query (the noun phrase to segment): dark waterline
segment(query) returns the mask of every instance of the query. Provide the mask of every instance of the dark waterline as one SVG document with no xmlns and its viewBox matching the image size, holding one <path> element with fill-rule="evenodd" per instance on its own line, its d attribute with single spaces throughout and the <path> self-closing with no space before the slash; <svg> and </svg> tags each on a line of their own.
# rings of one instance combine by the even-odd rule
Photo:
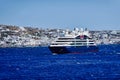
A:
<svg viewBox="0 0 120 80">
<path fill-rule="evenodd" d="M 22 80 L 20 79 L 29 80 L 33 79 L 42 80 L 59 80 L 57 79 L 64 80 L 68 79 L 72 80 L 89 79 L 120 79 L 120 45 L 100 45 L 99 48 L 99 52 L 95 53 L 76 54 L 67 54 L 53 55 L 49 50 L 47 47 L 39 47 L 15 48 L 0 48 L 0 79 L 7 80 L 11 79 L 11 80 L 15 79 Z"/>
</svg>

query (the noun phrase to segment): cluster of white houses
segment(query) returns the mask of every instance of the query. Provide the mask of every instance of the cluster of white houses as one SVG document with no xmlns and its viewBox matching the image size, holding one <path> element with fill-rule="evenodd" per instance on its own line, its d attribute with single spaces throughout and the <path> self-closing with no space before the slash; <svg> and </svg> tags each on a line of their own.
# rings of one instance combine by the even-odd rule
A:
<svg viewBox="0 0 120 80">
<path fill-rule="evenodd" d="M 27 46 L 36 46 L 47 45 L 53 41 L 55 37 L 57 37 L 59 33 L 63 33 L 65 31 L 61 29 L 49 29 L 45 30 L 41 31 L 43 30 L 38 30 L 38 32 L 33 31 L 31 30 L 35 28 L 33 28 L 29 30 L 25 30 L 27 29 L 24 27 L 16 27 L 12 26 L 0 25 L 0 47 L 14 47 L 18 46 L 16 47 Z M 115 30 L 117 31 L 90 31 L 91 35 L 91 36 L 96 42 L 96 44 L 109 44 L 120 43 L 120 30 Z M 34 35 L 27 33 L 30 32 L 35 33 Z M 69 32 L 71 32 L 70 30 Z"/>
<path fill-rule="evenodd" d="M 20 27 L 20 28 L 15 30 L 11 30 L 7 28 L 0 27 L 0 46 L 3 47 L 13 47 L 11 46 L 15 47 L 14 46 L 20 47 L 18 46 L 37 46 L 41 44 L 40 41 L 41 40 L 40 37 L 31 35 L 26 33 L 25 32 L 25 28 L 24 27 Z"/>
</svg>

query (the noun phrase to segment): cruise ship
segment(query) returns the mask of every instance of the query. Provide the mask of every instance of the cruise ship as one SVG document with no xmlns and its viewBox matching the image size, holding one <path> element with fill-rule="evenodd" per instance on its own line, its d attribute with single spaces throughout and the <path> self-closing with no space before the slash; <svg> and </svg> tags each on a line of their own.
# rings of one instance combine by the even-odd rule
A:
<svg viewBox="0 0 120 80">
<path fill-rule="evenodd" d="M 98 50 L 98 48 L 94 41 L 90 36 L 90 34 L 88 30 L 83 30 L 81 27 L 80 31 L 78 28 L 76 28 L 72 31 L 67 30 L 65 31 L 63 36 L 59 36 L 55 41 L 51 42 L 51 44 L 49 46 L 50 51 L 53 53 L 57 54 L 72 53 L 78 53 L 93 52 L 97 52 Z"/>
</svg>

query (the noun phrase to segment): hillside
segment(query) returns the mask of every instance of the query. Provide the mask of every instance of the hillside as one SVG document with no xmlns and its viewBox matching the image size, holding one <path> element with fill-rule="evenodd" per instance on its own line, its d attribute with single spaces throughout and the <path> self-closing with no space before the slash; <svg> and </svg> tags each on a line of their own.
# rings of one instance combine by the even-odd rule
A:
<svg viewBox="0 0 120 80">
<path fill-rule="evenodd" d="M 10 25 L 0 25 L 0 47 L 19 47 L 23 46 L 25 47 L 29 46 L 27 47 L 32 46 L 43 46 L 43 45 L 45 46 L 50 44 L 58 35 L 58 30 L 60 35 L 62 32 L 62 34 L 67 30 L 61 29 L 45 29 L 30 27 L 22 27 Z M 103 31 L 90 31 L 91 35 L 91 36 L 96 42 L 96 44 L 120 44 L 120 30 L 108 30 L 110 31 L 105 30 Z M 70 33 L 71 33 L 70 29 L 69 32 Z"/>
</svg>

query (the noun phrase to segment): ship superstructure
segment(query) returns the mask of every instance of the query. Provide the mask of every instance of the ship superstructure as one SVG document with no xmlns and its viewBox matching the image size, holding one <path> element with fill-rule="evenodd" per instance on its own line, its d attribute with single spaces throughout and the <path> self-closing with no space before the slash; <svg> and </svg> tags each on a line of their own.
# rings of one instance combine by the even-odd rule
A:
<svg viewBox="0 0 120 80">
<path fill-rule="evenodd" d="M 53 41 L 49 47 L 50 50 L 54 53 L 80 53 L 92 51 L 98 51 L 98 48 L 96 46 L 96 44 L 95 44 L 93 39 L 91 38 L 88 30 L 83 30 L 81 27 L 80 31 L 78 28 L 75 28 L 74 31 L 69 32 L 67 29 L 64 33 L 64 35 L 65 36 L 59 37 L 54 41 Z"/>
</svg>

